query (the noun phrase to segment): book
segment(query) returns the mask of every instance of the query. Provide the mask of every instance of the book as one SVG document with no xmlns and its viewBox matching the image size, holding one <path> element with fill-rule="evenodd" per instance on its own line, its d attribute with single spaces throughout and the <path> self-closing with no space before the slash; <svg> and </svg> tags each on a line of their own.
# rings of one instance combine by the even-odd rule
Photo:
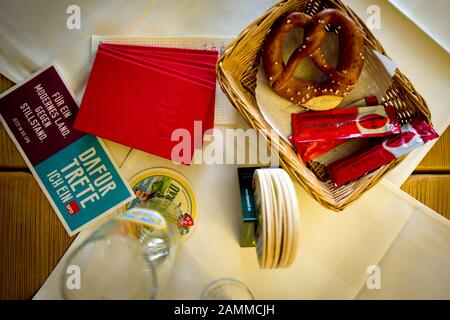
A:
<svg viewBox="0 0 450 320">
<path fill-rule="evenodd" d="M 73 94 L 62 78 L 56 66 L 49 65 L 36 72 L 23 82 L 11 88 L 0 95 L 0 120 L 50 202 L 69 235 L 73 235 L 85 228 L 94 221 L 136 198 L 128 184 L 121 176 L 107 149 L 99 138 L 76 130 L 72 127 L 78 111 L 78 105 Z"/>
</svg>

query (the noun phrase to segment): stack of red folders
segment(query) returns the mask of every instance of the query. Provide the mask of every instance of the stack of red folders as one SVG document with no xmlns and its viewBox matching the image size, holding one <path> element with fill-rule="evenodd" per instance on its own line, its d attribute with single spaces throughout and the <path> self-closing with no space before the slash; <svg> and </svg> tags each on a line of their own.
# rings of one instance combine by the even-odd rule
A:
<svg viewBox="0 0 450 320">
<path fill-rule="evenodd" d="M 195 147 L 201 146 L 205 131 L 213 128 L 216 84 L 215 68 L 218 56 L 217 51 L 110 44 L 101 44 L 98 49 L 76 121 L 74 127 L 79 130 L 169 159 L 190 165 Z"/>
</svg>

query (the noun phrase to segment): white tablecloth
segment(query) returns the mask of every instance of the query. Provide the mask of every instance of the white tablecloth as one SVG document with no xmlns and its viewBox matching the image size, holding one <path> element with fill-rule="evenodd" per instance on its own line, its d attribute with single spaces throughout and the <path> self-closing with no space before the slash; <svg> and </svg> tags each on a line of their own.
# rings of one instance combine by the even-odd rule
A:
<svg viewBox="0 0 450 320">
<path fill-rule="evenodd" d="M 399 298 L 450 298 L 450 256 L 449 252 L 450 234 L 450 222 L 414 199 L 385 180 L 369 191 L 358 201 L 340 214 L 325 209 L 307 195 L 303 189 L 297 186 L 301 221 L 298 257 L 290 268 L 282 270 L 260 270 L 257 263 L 255 248 L 239 248 L 240 219 L 241 215 L 236 165 L 194 165 L 190 167 L 176 166 L 163 159 L 133 149 L 121 170 L 127 179 L 148 166 L 167 167 L 183 173 L 192 184 L 198 205 L 197 227 L 192 235 L 179 246 L 172 274 L 158 297 L 162 299 L 198 299 L 206 286 L 218 278 L 235 278 L 247 284 L 258 299 L 335 299 L 378 298 L 382 299 Z M 49 299 L 60 298 L 59 290 L 63 258 L 34 299 Z M 366 285 L 367 269 L 370 265 L 378 265 L 381 270 L 381 290 L 368 290 Z M 110 149 L 114 151 L 119 164 L 125 155 L 109 142 Z M 68 252 L 79 244 L 90 232 L 86 231 L 80 234 Z"/>
<path fill-rule="evenodd" d="M 1 0 L 0 5 L 0 72 L 14 81 L 19 81 L 48 62 L 54 61 L 61 65 L 66 78 L 76 93 L 81 93 L 90 69 L 90 39 L 93 34 L 101 35 L 194 36 L 235 36 L 273 4 L 274 0 L 181 0 L 137 0 L 131 1 L 109 0 L 58 0 Z M 450 123 L 450 93 L 448 89 L 450 76 L 450 58 L 448 53 L 412 22 L 385 0 L 343 0 L 365 21 L 370 15 L 367 11 L 368 7 L 374 5 L 380 7 L 381 29 L 373 31 L 388 53 L 424 97 L 428 104 L 433 116 L 433 124 L 438 132 L 442 133 Z M 413 152 L 396 170 L 388 175 L 387 179 L 398 187 L 405 181 L 432 146 L 431 143 Z M 66 12 L 67 6 L 76 4 L 81 8 L 81 30 L 67 30 L 65 21 L 69 16 Z M 444 4 L 443 10 L 448 10 L 448 4 Z"/>
<path fill-rule="evenodd" d="M 429 0 L 425 1 L 421 0 L 388 0 L 414 23 L 425 32 L 448 52 L 450 52 L 450 20 L 447 18 L 450 11 L 447 0 Z"/>
</svg>

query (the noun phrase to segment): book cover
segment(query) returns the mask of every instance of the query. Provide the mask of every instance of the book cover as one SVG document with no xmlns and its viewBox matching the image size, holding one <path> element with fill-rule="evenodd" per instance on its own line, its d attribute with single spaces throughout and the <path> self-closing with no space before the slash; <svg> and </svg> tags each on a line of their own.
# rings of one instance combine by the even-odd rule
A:
<svg viewBox="0 0 450 320">
<path fill-rule="evenodd" d="M 23 82 L 13 87 L 0 95 L 0 120 L 25 160 L 31 171 L 46 195 L 69 235 L 75 234 L 90 223 L 135 198 L 133 191 L 122 177 L 102 141 L 98 137 L 75 130 L 72 126 L 79 109 L 73 94 L 64 82 L 55 66 L 51 65 L 40 69 Z"/>
</svg>

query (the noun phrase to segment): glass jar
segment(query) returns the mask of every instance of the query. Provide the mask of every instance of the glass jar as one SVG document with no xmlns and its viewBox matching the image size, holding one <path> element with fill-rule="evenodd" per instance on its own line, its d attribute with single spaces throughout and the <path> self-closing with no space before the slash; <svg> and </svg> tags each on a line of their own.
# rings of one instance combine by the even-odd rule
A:
<svg viewBox="0 0 450 320">
<path fill-rule="evenodd" d="M 110 219 L 96 230 L 79 246 L 73 251 L 66 261 L 62 276 L 61 287 L 61 292 L 64 299 L 155 299 L 159 288 L 163 286 L 169 274 L 174 261 L 178 238 L 176 226 L 168 221 L 180 215 L 178 207 L 168 200 L 156 198 L 116 216 Z"/>
</svg>

